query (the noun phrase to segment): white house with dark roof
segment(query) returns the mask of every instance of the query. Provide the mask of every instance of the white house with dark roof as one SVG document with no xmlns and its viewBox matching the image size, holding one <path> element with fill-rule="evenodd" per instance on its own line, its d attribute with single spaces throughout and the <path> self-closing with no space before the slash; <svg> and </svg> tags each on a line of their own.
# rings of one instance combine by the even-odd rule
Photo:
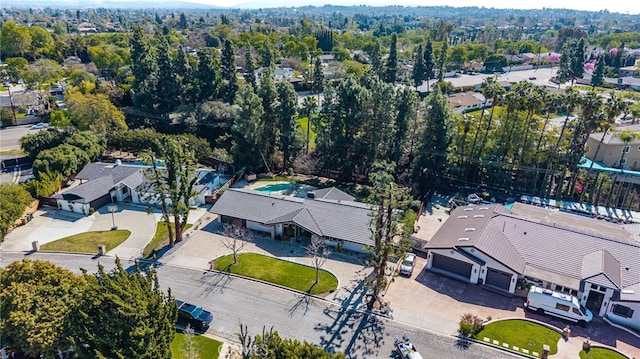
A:
<svg viewBox="0 0 640 359">
<path fill-rule="evenodd" d="M 159 205 L 160 198 L 146 178 L 144 172 L 148 166 L 122 164 L 118 162 L 114 163 L 108 163 L 94 162 L 84 167 L 74 178 L 81 183 L 52 197 L 56 199 L 59 209 L 85 214 L 89 214 L 91 208 L 97 209 L 111 202 L 128 202 L 149 205 Z M 191 205 L 199 205 L 205 202 L 205 197 L 210 196 L 213 191 L 221 185 L 219 176 L 214 172 L 205 170 L 197 172 L 198 180 L 194 186 L 195 194 L 190 200 Z"/>
<path fill-rule="evenodd" d="M 239 219 L 243 226 L 252 230 L 267 233 L 273 238 L 288 236 L 295 237 L 317 235 L 329 245 L 337 246 L 339 242 L 344 249 L 363 253 L 366 245 L 372 245 L 371 236 L 369 229 L 371 207 L 365 204 L 354 202 L 353 197 L 335 188 L 322 189 L 311 192 L 304 198 L 273 194 L 246 189 L 237 189 L 233 188 L 225 191 L 211 208 L 210 212 L 219 215 L 218 219 L 223 223 L 229 223 Z"/>
<path fill-rule="evenodd" d="M 576 295 L 582 304 L 597 314 L 604 316 L 618 306 L 631 309 L 630 313 L 640 315 L 640 242 L 635 241 L 621 226 L 611 223 L 523 204 L 515 203 L 511 209 L 498 205 L 476 205 L 457 207 L 431 240 L 426 244 L 428 269 L 466 282 L 485 285 L 508 293 L 514 293 L 519 280 L 526 280 L 554 290 Z"/>
</svg>

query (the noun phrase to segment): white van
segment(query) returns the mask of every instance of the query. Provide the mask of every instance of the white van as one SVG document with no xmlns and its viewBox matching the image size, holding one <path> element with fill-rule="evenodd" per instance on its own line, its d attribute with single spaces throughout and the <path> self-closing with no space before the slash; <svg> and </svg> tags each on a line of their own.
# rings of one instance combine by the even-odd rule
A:
<svg viewBox="0 0 640 359">
<path fill-rule="evenodd" d="M 525 302 L 524 307 L 542 314 L 549 314 L 567 320 L 579 323 L 580 325 L 584 325 L 593 319 L 593 313 L 580 304 L 577 298 L 569 294 L 561 293 L 535 286 L 532 286 L 529 291 L 526 304 Z"/>
</svg>

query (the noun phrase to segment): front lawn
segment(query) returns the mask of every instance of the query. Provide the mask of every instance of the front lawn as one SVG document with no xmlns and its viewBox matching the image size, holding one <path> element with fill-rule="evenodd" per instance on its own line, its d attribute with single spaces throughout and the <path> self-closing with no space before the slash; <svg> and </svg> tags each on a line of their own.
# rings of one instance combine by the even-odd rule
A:
<svg viewBox="0 0 640 359">
<path fill-rule="evenodd" d="M 584 349 L 579 354 L 580 359 L 628 359 L 627 357 L 615 351 L 605 348 L 595 347 L 591 347 L 587 353 Z"/>
<path fill-rule="evenodd" d="M 197 353 L 199 358 L 208 358 L 215 359 L 219 358 L 221 347 L 223 343 L 213 339 L 203 336 L 194 334 L 192 337 L 192 345 Z M 176 332 L 173 340 L 170 345 L 173 359 L 187 359 L 195 356 L 189 356 L 187 350 L 187 335 L 182 332 Z"/>
<path fill-rule="evenodd" d="M 169 236 L 166 223 L 167 222 L 161 221 L 157 223 L 155 234 L 149 243 L 145 247 L 143 253 L 143 258 L 150 258 L 153 254 L 169 244 Z M 186 224 L 183 229 L 183 233 L 190 228 L 193 224 Z M 172 222 L 170 227 L 174 228 L 174 224 Z"/>
<path fill-rule="evenodd" d="M 240 253 L 238 256 L 238 263 L 232 265 L 233 259 L 233 255 L 228 255 L 215 259 L 215 269 L 222 271 L 228 271 L 232 273 L 276 284 L 303 292 L 307 292 L 311 294 L 319 294 L 333 291 L 337 288 L 338 282 L 336 277 L 328 271 L 321 270 L 319 276 L 319 283 L 314 286 L 315 276 L 315 268 L 283 260 L 254 253 Z"/>
<path fill-rule="evenodd" d="M 508 343 L 511 347 L 516 346 L 520 348 L 528 349 L 530 353 L 534 352 L 542 353 L 543 344 L 549 345 L 550 349 L 549 355 L 557 354 L 557 344 L 563 335 L 542 325 L 524 320 L 514 319 L 494 322 L 486 325 L 483 330 L 476 334 L 475 338 L 483 342 L 485 337 L 500 341 L 500 346 L 504 343 Z"/>
<path fill-rule="evenodd" d="M 74 235 L 41 245 L 39 249 L 43 250 L 65 252 L 88 253 L 98 253 L 98 245 L 103 244 L 106 246 L 106 252 L 116 247 L 122 243 L 130 236 L 131 232 L 128 230 L 108 230 L 106 231 L 99 231 L 85 232 Z"/>
</svg>

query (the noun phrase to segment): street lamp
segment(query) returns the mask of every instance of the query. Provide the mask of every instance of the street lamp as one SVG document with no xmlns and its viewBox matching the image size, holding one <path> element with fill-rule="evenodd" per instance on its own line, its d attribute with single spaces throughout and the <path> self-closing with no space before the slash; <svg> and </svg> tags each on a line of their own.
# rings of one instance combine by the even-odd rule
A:
<svg viewBox="0 0 640 359">
<path fill-rule="evenodd" d="M 110 205 L 112 206 L 108 206 L 108 210 L 112 215 L 112 226 L 111 230 L 116 230 L 117 228 L 116 224 L 115 226 L 115 221 L 114 214 L 118 209 L 117 205 Z"/>
</svg>

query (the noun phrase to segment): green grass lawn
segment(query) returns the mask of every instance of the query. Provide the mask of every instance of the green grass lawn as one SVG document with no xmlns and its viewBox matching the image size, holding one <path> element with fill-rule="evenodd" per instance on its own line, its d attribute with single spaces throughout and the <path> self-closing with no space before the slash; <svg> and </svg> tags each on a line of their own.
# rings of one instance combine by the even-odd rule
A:
<svg viewBox="0 0 640 359">
<path fill-rule="evenodd" d="M 106 250 L 108 251 L 116 247 L 126 240 L 130 236 L 131 232 L 127 230 L 109 230 L 107 231 L 94 231 L 81 233 L 67 237 L 48 243 L 41 245 L 41 250 L 57 251 L 64 252 L 93 253 L 98 253 L 98 244 L 103 244 L 106 246 Z"/>
<path fill-rule="evenodd" d="M 609 349 L 597 347 L 593 347 L 586 353 L 583 349 L 579 354 L 580 359 L 628 359 L 627 357 L 615 351 Z"/>
<path fill-rule="evenodd" d="M 151 256 L 154 250 L 159 250 L 165 246 L 169 244 L 169 237 L 166 223 L 162 221 L 157 223 L 156 230 L 154 235 L 150 242 L 145 246 L 143 253 L 143 257 L 147 258 Z M 193 224 L 187 224 L 183 230 L 183 233 L 190 228 Z M 172 229 L 174 227 L 173 222 L 171 225 Z"/>
<path fill-rule="evenodd" d="M 483 341 L 484 336 L 494 340 L 499 340 L 501 344 L 506 342 L 511 346 L 516 346 L 527 349 L 531 352 L 535 351 L 542 354 L 543 343 L 549 345 L 550 349 L 550 355 L 557 354 L 557 343 L 562 338 L 561 334 L 544 326 L 524 320 L 506 320 L 490 323 L 476 335 L 476 339 Z"/>
<path fill-rule="evenodd" d="M 309 124 L 309 119 L 306 117 L 300 117 L 297 121 L 299 125 L 299 131 L 301 134 L 304 141 L 305 149 L 306 147 L 306 142 L 307 128 Z M 315 131 L 311 130 L 310 129 L 309 136 L 309 149 L 311 150 L 315 148 L 315 141 L 316 135 Z"/>
<path fill-rule="evenodd" d="M 223 343 L 207 337 L 199 335 L 192 335 L 192 346 L 196 349 L 199 358 L 215 359 L 219 358 L 221 347 Z M 174 339 L 170 345 L 173 359 L 186 359 L 190 357 L 186 354 L 187 343 L 187 335 L 181 332 L 176 332 Z"/>
<path fill-rule="evenodd" d="M 313 285 L 315 278 L 315 268 L 302 265 L 254 253 L 240 253 L 238 256 L 238 263 L 232 266 L 233 256 L 231 255 L 224 256 L 216 259 L 215 264 L 217 270 L 228 271 L 232 273 L 265 281 L 304 292 L 308 292 L 312 294 L 319 294 L 333 291 L 337 288 L 338 282 L 336 277 L 327 271 L 321 270 L 319 277 L 319 284 Z"/>
</svg>

